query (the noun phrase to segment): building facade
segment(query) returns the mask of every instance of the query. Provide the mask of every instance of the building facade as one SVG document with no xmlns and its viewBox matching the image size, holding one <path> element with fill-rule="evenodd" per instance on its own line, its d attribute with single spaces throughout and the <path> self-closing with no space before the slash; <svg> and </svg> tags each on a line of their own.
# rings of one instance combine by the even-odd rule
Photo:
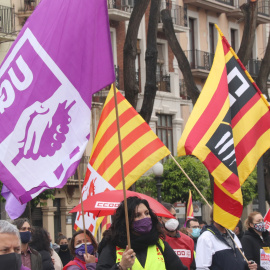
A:
<svg viewBox="0 0 270 270">
<path fill-rule="evenodd" d="M 243 16 L 240 7 L 246 0 L 161 0 L 161 9 L 170 9 L 176 35 L 189 61 L 196 85 L 201 91 L 212 66 L 218 33 L 213 25 L 217 24 L 236 52 L 239 48 L 243 32 Z M 162 24 L 159 20 L 157 38 L 158 59 L 157 64 L 157 92 L 151 119 L 150 126 L 174 155 L 176 155 L 177 144 L 193 106 L 187 94 L 183 77 L 176 60 L 169 46 L 162 29 Z M 77 172 L 63 189 L 55 190 L 55 200 L 48 200 L 39 205 L 32 213 L 32 219 L 34 224 L 42 226 L 50 231 L 51 235 L 56 239 L 59 231 L 71 238 L 75 217 L 68 212 L 79 203 L 78 177 Z M 110 25 L 111 39 L 116 77 L 116 85 L 119 90 L 124 92 L 123 71 L 123 49 L 129 21 L 134 5 L 134 0 L 107 0 Z M 28 18 L 41 0 L 0 0 L 0 61 L 2 62 L 12 43 Z M 258 0 L 258 14 L 256 34 L 251 58 L 248 63 L 247 68 L 251 75 L 256 79 L 267 44 L 269 34 L 270 12 L 270 0 Z M 139 111 L 142 105 L 146 75 L 145 53 L 147 44 L 146 40 L 149 15 L 149 6 L 141 22 L 137 39 L 136 77 L 139 88 L 138 105 L 137 110 Z M 93 96 L 91 135 L 90 140 L 80 165 L 81 174 L 83 179 L 91 151 L 91 147 L 104 101 L 108 92 L 106 88 Z M 208 211 L 204 212 L 208 216 Z"/>
</svg>

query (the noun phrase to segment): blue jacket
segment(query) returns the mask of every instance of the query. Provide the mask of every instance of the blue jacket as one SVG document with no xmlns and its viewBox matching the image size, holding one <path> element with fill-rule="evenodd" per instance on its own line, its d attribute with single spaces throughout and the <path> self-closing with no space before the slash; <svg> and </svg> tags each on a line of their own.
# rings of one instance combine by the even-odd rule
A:
<svg viewBox="0 0 270 270">
<path fill-rule="evenodd" d="M 199 238 L 197 242 L 196 253 L 196 269 L 201 270 L 244 270 L 249 269 L 248 266 L 240 252 L 233 242 L 233 248 L 231 247 L 221 234 L 219 230 L 212 224 L 204 227 Z M 230 232 L 238 246 L 238 247 L 242 249 L 241 243 L 235 234 L 230 231 Z"/>
</svg>

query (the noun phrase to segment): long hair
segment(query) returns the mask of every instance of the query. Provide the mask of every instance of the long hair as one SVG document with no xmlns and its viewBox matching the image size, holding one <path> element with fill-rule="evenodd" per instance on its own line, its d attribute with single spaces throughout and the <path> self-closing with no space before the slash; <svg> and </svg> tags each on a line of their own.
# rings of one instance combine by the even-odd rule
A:
<svg viewBox="0 0 270 270">
<path fill-rule="evenodd" d="M 71 240 L 70 242 L 69 249 L 72 255 L 75 256 L 76 256 L 75 251 L 75 244 L 74 246 L 75 241 L 75 237 L 80 234 L 84 234 L 84 231 L 82 230 L 77 231 L 74 235 L 73 235 Z M 94 237 L 89 230 L 85 230 L 86 234 L 88 235 L 91 240 L 95 253 L 97 250 L 97 246 L 98 246 L 96 241 Z"/>
<path fill-rule="evenodd" d="M 104 232 L 103 235 L 106 240 L 109 240 L 116 244 L 118 241 L 122 241 L 126 239 L 127 238 L 126 233 L 126 225 L 125 216 L 124 204 L 123 200 L 117 209 L 115 214 L 112 218 L 112 223 L 109 229 Z M 144 204 L 147 208 L 149 211 L 150 216 L 152 220 L 152 230 L 157 230 L 160 238 L 165 239 L 165 237 L 164 233 L 161 228 L 161 224 L 159 222 L 157 217 L 153 212 L 149 205 L 148 201 L 134 196 L 135 197 L 131 197 L 127 198 L 128 217 L 129 221 L 129 227 L 132 234 L 133 230 L 133 224 L 135 217 L 135 212 L 137 208 L 140 204 Z"/>
<path fill-rule="evenodd" d="M 50 242 L 49 236 L 47 231 L 44 229 L 39 227 L 35 227 L 32 231 L 31 237 L 31 241 L 29 244 L 30 246 L 38 251 L 45 250 L 51 253 Z"/>
<path fill-rule="evenodd" d="M 248 230 L 251 226 L 249 225 L 253 223 L 254 217 L 258 214 L 262 215 L 260 214 L 262 213 L 255 211 L 250 213 L 245 221 L 245 225 L 244 223 L 246 229 Z"/>
</svg>

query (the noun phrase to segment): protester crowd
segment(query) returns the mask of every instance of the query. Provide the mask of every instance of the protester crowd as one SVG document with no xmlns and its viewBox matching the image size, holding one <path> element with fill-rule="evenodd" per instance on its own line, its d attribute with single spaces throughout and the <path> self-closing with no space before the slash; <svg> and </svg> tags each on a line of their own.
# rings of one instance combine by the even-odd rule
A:
<svg viewBox="0 0 270 270">
<path fill-rule="evenodd" d="M 76 232 L 70 240 L 61 233 L 55 244 L 52 243 L 50 235 L 44 228 L 32 227 L 28 219 L 22 218 L 15 220 L 12 224 L 4 220 L 0 220 L 0 269 L 15 270 L 63 270 L 118 269 L 122 270 L 131 269 L 135 270 L 140 269 L 167 269 L 171 270 L 182 269 L 197 270 L 217 269 L 222 270 L 269 269 L 270 239 L 269 233 L 265 228 L 262 215 L 258 212 L 251 212 L 245 223 L 245 230 L 240 220 L 234 231 L 230 231 L 213 221 L 208 225 L 204 222 L 200 222 L 195 218 L 189 219 L 183 228 L 179 228 L 179 221 L 175 218 L 157 217 L 150 208 L 147 201 L 131 196 L 127 201 L 131 249 L 128 248 L 124 202 L 121 203 L 112 219 L 112 223 L 109 229 L 104 232 L 101 242 L 97 243 L 94 236 L 86 229 L 86 234 L 81 230 Z M 176 212 L 172 204 L 163 203 L 164 207 L 169 210 L 172 216 L 176 217 Z"/>
</svg>

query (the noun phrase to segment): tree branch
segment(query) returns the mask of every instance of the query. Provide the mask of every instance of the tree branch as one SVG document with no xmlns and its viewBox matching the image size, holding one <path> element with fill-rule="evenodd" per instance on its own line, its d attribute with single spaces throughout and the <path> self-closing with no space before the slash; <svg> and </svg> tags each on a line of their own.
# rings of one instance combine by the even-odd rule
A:
<svg viewBox="0 0 270 270">
<path fill-rule="evenodd" d="M 200 92 L 197 87 L 194 81 L 194 80 L 189 62 L 176 37 L 170 12 L 170 11 L 165 9 L 161 11 L 161 16 L 163 24 L 163 29 L 164 31 L 170 47 L 174 54 L 177 60 L 178 64 L 179 67 L 183 75 L 187 90 L 188 95 L 191 97 L 193 105 L 194 104 L 195 104 L 197 99 L 199 96 Z"/>
</svg>

